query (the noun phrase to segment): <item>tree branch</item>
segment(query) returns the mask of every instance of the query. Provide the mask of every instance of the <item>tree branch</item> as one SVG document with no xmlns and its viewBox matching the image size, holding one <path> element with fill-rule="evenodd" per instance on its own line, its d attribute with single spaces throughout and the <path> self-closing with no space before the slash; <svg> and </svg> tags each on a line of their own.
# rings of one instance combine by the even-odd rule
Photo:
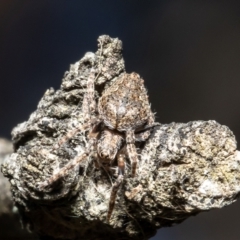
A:
<svg viewBox="0 0 240 240">
<path fill-rule="evenodd" d="M 236 149 L 236 140 L 229 128 L 214 121 L 197 121 L 186 123 L 174 123 L 155 126 L 152 131 L 150 138 L 145 142 L 137 143 L 138 153 L 140 157 L 136 178 L 131 178 L 130 166 L 127 166 L 125 177 L 121 188 L 118 192 L 118 196 L 110 223 L 106 223 L 106 218 L 111 188 L 116 178 L 103 168 L 99 167 L 95 153 L 69 172 L 66 176 L 44 190 L 37 189 L 37 184 L 48 179 L 52 174 L 65 165 L 73 158 L 83 153 L 88 141 L 84 132 L 78 132 L 68 141 L 60 147 L 55 147 L 58 141 L 69 132 L 74 131 L 83 121 L 84 117 L 81 112 L 81 108 L 83 95 L 86 90 L 86 81 L 91 69 L 94 68 L 98 74 L 96 81 L 96 98 L 101 97 L 102 90 L 112 84 L 119 75 L 125 72 L 124 62 L 122 56 L 122 42 L 105 35 L 98 38 L 98 49 L 96 53 L 87 53 L 82 59 L 71 66 L 69 71 L 65 73 L 60 89 L 55 92 L 52 88 L 47 90 L 40 102 L 37 109 L 26 122 L 19 124 L 13 131 L 13 138 L 15 151 L 2 168 L 3 174 L 10 179 L 13 197 L 25 224 L 42 237 L 46 236 L 57 239 L 146 239 L 154 235 L 157 229 L 166 226 L 181 222 L 187 218 L 200 212 L 223 207 L 235 202 L 239 193 L 240 154 Z"/>
</svg>

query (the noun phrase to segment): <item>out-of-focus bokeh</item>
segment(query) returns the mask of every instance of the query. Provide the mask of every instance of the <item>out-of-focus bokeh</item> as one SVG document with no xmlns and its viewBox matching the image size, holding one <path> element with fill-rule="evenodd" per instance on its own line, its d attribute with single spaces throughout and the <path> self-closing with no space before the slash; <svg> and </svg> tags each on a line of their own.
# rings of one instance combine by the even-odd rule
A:
<svg viewBox="0 0 240 240">
<path fill-rule="evenodd" d="M 86 51 L 96 51 L 96 40 L 99 35 L 105 34 L 120 38 L 123 42 L 127 72 L 137 71 L 145 80 L 152 104 L 152 109 L 156 112 L 157 120 L 162 123 L 179 122 L 186 122 L 194 120 L 208 120 L 213 119 L 229 127 L 240 141 L 240 1 L 221 1 L 164 0 L 140 1 L 107 0 L 103 1 L 90 0 L 86 1 L 48 0 L 35 1 L 31 0 L 0 0 L 0 133 L 1 137 L 10 138 L 11 129 L 17 124 L 28 119 L 30 113 L 35 110 L 39 100 L 47 88 L 52 87 L 58 89 L 64 72 L 69 68 L 70 63 L 74 63 L 82 57 Z M 240 201 L 233 205 L 223 209 L 201 214 L 174 227 L 161 229 L 153 239 L 176 240 L 223 240 L 227 239 L 236 240 L 240 238 L 239 216 L 240 212 Z"/>
</svg>

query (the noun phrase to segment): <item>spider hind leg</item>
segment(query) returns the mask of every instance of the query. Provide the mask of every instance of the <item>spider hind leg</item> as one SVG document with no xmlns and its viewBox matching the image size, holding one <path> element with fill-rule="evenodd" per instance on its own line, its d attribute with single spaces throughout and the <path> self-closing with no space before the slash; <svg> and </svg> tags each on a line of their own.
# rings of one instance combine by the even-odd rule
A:
<svg viewBox="0 0 240 240">
<path fill-rule="evenodd" d="M 124 178 L 125 164 L 125 154 L 120 153 L 120 154 L 117 155 L 118 167 L 118 175 L 117 179 L 113 185 L 111 191 L 107 216 L 107 221 L 108 223 L 110 219 L 114 208 L 117 195 L 118 190 L 122 183 Z"/>
<path fill-rule="evenodd" d="M 135 144 L 135 137 L 134 130 L 127 130 L 126 133 L 126 141 L 127 151 L 129 158 L 131 162 L 131 165 L 132 177 L 135 177 L 136 173 L 137 166 L 139 159 L 138 161 L 138 156 Z"/>
</svg>

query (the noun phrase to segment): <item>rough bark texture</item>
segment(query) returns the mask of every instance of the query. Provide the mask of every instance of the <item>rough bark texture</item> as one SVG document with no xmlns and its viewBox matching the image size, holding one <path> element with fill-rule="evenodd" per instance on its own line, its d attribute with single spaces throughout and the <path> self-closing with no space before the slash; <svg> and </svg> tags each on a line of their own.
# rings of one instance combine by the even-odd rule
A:
<svg viewBox="0 0 240 240">
<path fill-rule="evenodd" d="M 10 184 L 7 178 L 4 177 L 0 171 L 0 227 L 0 239 L 9 239 L 7 240 L 14 239 L 36 239 L 36 235 L 30 234 L 27 230 L 22 228 L 19 217 L 18 212 L 12 200 L 12 195 L 10 189 Z M 8 161 L 8 159 L 10 155 L 13 151 L 13 147 L 11 142 L 5 139 L 0 138 L 0 165 L 6 161 Z"/>
<path fill-rule="evenodd" d="M 186 123 L 175 123 L 160 125 L 154 127 L 148 140 L 137 144 L 140 161 L 138 165 L 137 176 L 130 178 L 131 173 L 130 166 L 127 166 L 124 182 L 118 192 L 118 196 L 110 223 L 106 223 L 106 217 L 112 184 L 116 178 L 103 169 L 96 166 L 96 157 L 90 157 L 82 161 L 80 165 L 70 170 L 66 176 L 44 190 L 37 189 L 37 184 L 44 181 L 75 157 L 83 153 L 87 145 L 86 132 L 79 132 L 58 148 L 54 147 L 60 139 L 83 122 L 84 117 L 81 113 L 81 107 L 83 95 L 86 90 L 86 82 L 92 67 L 99 73 L 95 83 L 96 91 L 96 100 L 101 96 L 102 90 L 114 83 L 116 77 L 125 72 L 121 41 L 107 36 L 102 36 L 98 38 L 99 48 L 96 53 L 87 53 L 82 59 L 71 66 L 69 71 L 65 73 L 60 90 L 55 91 L 51 88 L 47 90 L 40 102 L 37 109 L 26 122 L 20 124 L 12 131 L 15 151 L 3 165 L 2 170 L 5 176 L 9 178 L 14 201 L 20 212 L 24 223 L 30 228 L 41 236 L 57 239 L 146 239 L 154 235 L 158 228 L 181 222 L 187 218 L 200 212 L 223 207 L 235 202 L 240 190 L 240 155 L 236 148 L 236 140 L 229 128 L 214 121 L 197 121 Z"/>
</svg>

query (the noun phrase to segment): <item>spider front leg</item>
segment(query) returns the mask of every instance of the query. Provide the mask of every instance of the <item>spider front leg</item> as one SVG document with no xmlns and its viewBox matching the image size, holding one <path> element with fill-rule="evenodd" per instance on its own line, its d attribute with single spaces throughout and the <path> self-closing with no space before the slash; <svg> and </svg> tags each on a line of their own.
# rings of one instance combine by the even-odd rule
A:
<svg viewBox="0 0 240 240">
<path fill-rule="evenodd" d="M 146 141 L 149 137 L 151 133 L 150 130 L 148 130 L 143 132 L 137 133 L 135 133 L 135 140 L 139 142 Z"/>
<path fill-rule="evenodd" d="M 155 122 L 154 114 L 151 112 L 150 112 L 148 121 L 147 122 L 146 127 L 145 125 L 143 129 L 140 129 L 139 133 L 137 130 L 135 133 L 135 140 L 139 142 L 144 141 L 145 141 L 150 137 L 151 133 L 151 129 L 156 126 L 160 125 L 160 124 Z"/>
<path fill-rule="evenodd" d="M 115 203 L 118 190 L 120 186 L 123 181 L 124 177 L 125 165 L 125 154 L 121 153 L 120 152 L 117 156 L 118 166 L 118 176 L 116 182 L 113 184 L 111 192 L 109 204 L 107 217 L 107 221 L 108 223 L 110 219 L 114 208 Z"/>
<path fill-rule="evenodd" d="M 53 151 L 57 149 L 66 142 L 79 132 L 81 131 L 83 132 L 95 124 L 95 120 L 93 115 L 96 111 L 95 91 L 95 85 L 94 87 L 95 77 L 95 70 L 91 69 L 90 72 L 87 82 L 87 88 L 86 92 L 83 97 L 82 107 L 82 111 L 84 118 L 83 124 L 78 125 L 75 129 L 69 132 L 57 142 L 53 148 Z"/>
<path fill-rule="evenodd" d="M 85 131 L 90 129 L 89 135 L 94 135 L 94 131 L 95 131 L 100 121 L 99 119 L 96 119 L 94 115 L 96 111 L 96 104 L 94 95 L 95 91 L 94 85 L 95 79 L 95 70 L 91 69 L 90 72 L 87 83 L 87 90 L 83 97 L 82 110 L 84 118 L 83 124 L 79 124 L 77 128 L 69 132 L 63 137 L 60 139 L 56 145 L 54 145 L 52 150 L 56 150 L 63 144 L 75 135 L 78 131 Z M 96 137 L 92 137 L 90 136 L 88 142 L 88 147 L 86 148 L 84 153 L 76 157 L 67 164 L 56 173 L 54 174 L 48 179 L 38 184 L 38 189 L 42 190 L 67 174 L 69 170 L 73 168 L 78 165 L 78 164 L 89 156 L 92 150 L 92 147 L 96 145 Z"/>
<path fill-rule="evenodd" d="M 85 121 L 91 121 L 91 116 L 92 118 L 93 113 L 96 113 L 96 109 L 95 92 L 95 86 L 94 84 L 96 79 L 95 78 L 95 72 L 97 72 L 93 69 L 91 69 L 90 72 L 90 74 L 87 81 L 87 91 L 84 96 L 82 106 L 82 112 L 84 113 Z"/>
<path fill-rule="evenodd" d="M 81 155 L 75 158 L 62 168 L 56 173 L 51 176 L 50 178 L 45 181 L 38 184 L 38 189 L 42 191 L 44 189 L 48 186 L 51 185 L 59 179 L 66 175 L 67 172 L 71 169 L 77 165 L 82 161 L 89 156 L 89 151 L 86 151 Z"/>
<path fill-rule="evenodd" d="M 60 169 L 57 173 L 53 174 L 50 178 L 45 181 L 38 184 L 38 188 L 41 190 L 42 190 L 48 186 L 51 185 L 59 179 L 65 176 L 69 171 L 70 170 L 78 165 L 84 160 L 88 157 L 89 157 L 91 153 L 95 147 L 97 140 L 96 138 L 91 138 L 88 143 L 90 144 L 88 146 L 86 150 L 81 155 L 76 157 L 65 165 L 64 167 Z"/>
<path fill-rule="evenodd" d="M 131 162 L 131 165 L 132 177 L 134 177 L 136 173 L 137 163 L 138 165 L 138 159 L 137 152 L 135 144 L 135 135 L 134 130 L 127 130 L 126 133 L 126 145 L 129 158 Z"/>
</svg>

